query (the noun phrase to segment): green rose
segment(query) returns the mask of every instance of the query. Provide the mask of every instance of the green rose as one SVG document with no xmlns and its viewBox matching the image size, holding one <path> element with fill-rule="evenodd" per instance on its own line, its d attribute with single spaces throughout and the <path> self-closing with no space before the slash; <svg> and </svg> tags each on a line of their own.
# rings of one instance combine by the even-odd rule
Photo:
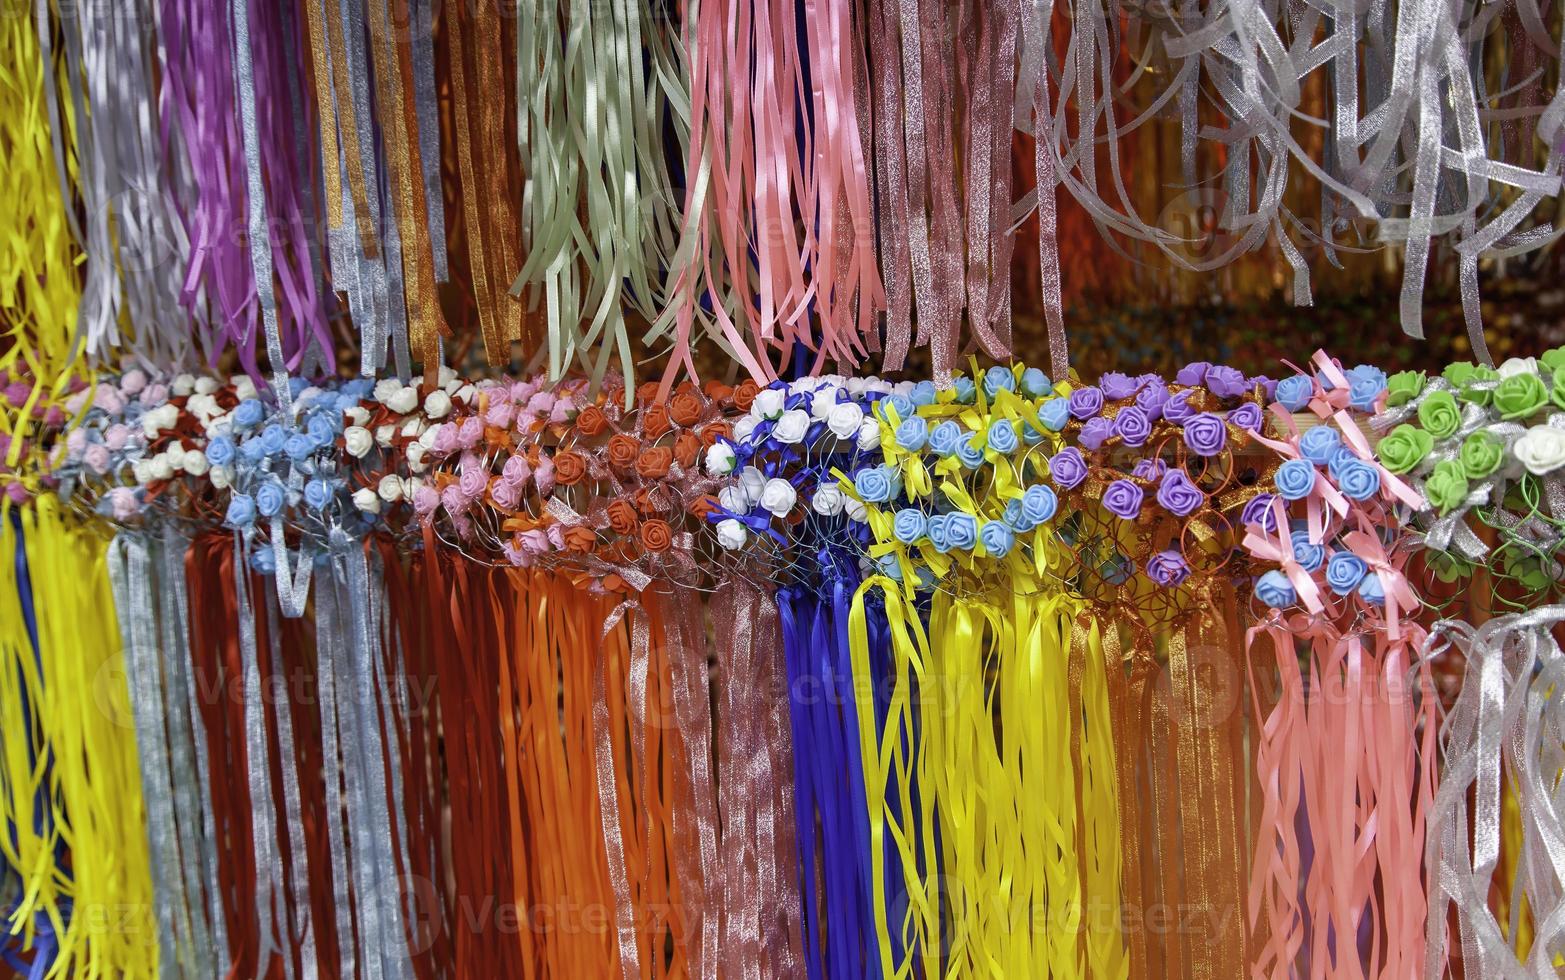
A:
<svg viewBox="0 0 1565 980">
<path fill-rule="evenodd" d="M 1503 449 L 1500 443 L 1486 432 L 1479 431 L 1469 435 L 1463 443 L 1459 455 L 1459 461 L 1463 471 L 1469 480 L 1483 479 L 1496 471 L 1503 461 Z"/>
<path fill-rule="evenodd" d="M 1426 378 L 1423 372 L 1410 370 L 1396 373 L 1389 378 L 1387 385 L 1389 406 L 1393 407 L 1408 403 L 1421 392 L 1425 384 Z"/>
<path fill-rule="evenodd" d="M 1469 483 L 1460 464 L 1452 460 L 1444 460 L 1436 465 L 1433 472 L 1425 484 L 1425 495 L 1431 505 L 1438 509 L 1442 515 L 1459 506 L 1466 498 L 1469 492 Z"/>
<path fill-rule="evenodd" d="M 1550 399 L 1557 408 L 1565 409 L 1565 368 L 1560 369 L 1554 369 L 1552 389 L 1550 395 Z"/>
<path fill-rule="evenodd" d="M 1473 566 L 1457 557 L 1447 554 L 1431 552 L 1427 560 L 1437 579 L 1444 583 L 1451 584 L 1471 575 L 1473 570 Z"/>
<path fill-rule="evenodd" d="M 1420 405 L 1417 413 L 1420 424 L 1437 440 L 1443 440 L 1454 434 L 1461 424 L 1461 416 L 1455 399 L 1447 391 L 1436 391 L 1427 396 Z"/>
<path fill-rule="evenodd" d="M 1549 394 L 1538 375 L 1526 373 L 1504 378 L 1493 392 L 1493 404 L 1500 412 L 1503 419 L 1510 420 L 1525 419 L 1549 402 Z"/>
<path fill-rule="evenodd" d="M 1477 369 L 1474 364 L 1467 362 L 1454 362 L 1446 367 L 1442 375 L 1450 384 L 1459 388 L 1471 378 Z"/>
<path fill-rule="evenodd" d="M 1463 401 L 1483 406 L 1489 404 L 1493 393 L 1492 389 L 1481 389 L 1474 387 L 1475 383 L 1498 380 L 1498 374 L 1495 370 L 1484 366 L 1476 366 L 1462 386 L 1459 396 Z"/>
<path fill-rule="evenodd" d="M 1409 424 L 1403 424 L 1398 426 L 1379 442 L 1376 451 L 1383 465 L 1392 473 L 1399 474 L 1411 471 L 1432 450 L 1434 438 L 1429 432 Z"/>
<path fill-rule="evenodd" d="M 1540 362 L 1551 371 L 1559 372 L 1565 365 L 1565 347 L 1557 347 L 1541 355 Z"/>
</svg>

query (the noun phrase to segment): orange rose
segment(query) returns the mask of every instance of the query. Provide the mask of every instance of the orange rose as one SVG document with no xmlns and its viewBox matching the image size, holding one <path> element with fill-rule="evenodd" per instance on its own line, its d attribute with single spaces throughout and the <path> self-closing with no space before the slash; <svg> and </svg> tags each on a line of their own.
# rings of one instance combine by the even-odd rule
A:
<svg viewBox="0 0 1565 980">
<path fill-rule="evenodd" d="M 662 484 L 652 484 L 638 489 L 634 496 L 635 505 L 642 514 L 653 514 L 666 512 L 666 486 Z"/>
<path fill-rule="evenodd" d="M 728 385 L 714 379 L 706 382 L 703 386 L 703 391 L 711 401 L 722 402 L 731 398 L 734 390 Z"/>
<path fill-rule="evenodd" d="M 635 531 L 639 520 L 638 515 L 633 505 L 625 499 L 616 499 L 607 507 L 607 515 L 611 529 L 619 534 L 629 534 Z"/>
<path fill-rule="evenodd" d="M 699 520 L 704 522 L 711 513 L 715 512 L 720 505 L 718 499 L 712 495 L 707 494 L 696 497 L 689 505 L 689 512 Z"/>
<path fill-rule="evenodd" d="M 704 403 L 698 394 L 693 390 L 678 392 L 670 403 L 669 412 L 675 422 L 683 426 L 693 425 L 700 417 L 704 408 Z"/>
<path fill-rule="evenodd" d="M 553 459 L 556 481 L 562 485 L 573 485 L 579 482 L 586 476 L 587 469 L 585 458 L 580 454 L 570 450 L 563 450 L 555 453 Z"/>
<path fill-rule="evenodd" d="M 578 552 L 588 552 L 592 550 L 596 542 L 596 534 L 592 529 L 584 525 L 574 525 L 564 530 L 563 537 L 567 550 Z"/>
<path fill-rule="evenodd" d="M 673 448 L 674 455 L 681 465 L 688 468 L 694 466 L 699 457 L 703 447 L 701 439 L 690 431 L 682 431 L 676 438 Z"/>
<path fill-rule="evenodd" d="M 672 449 L 666 446 L 650 448 L 641 452 L 636 461 L 636 472 L 644 479 L 661 479 L 667 475 L 674 460 L 674 454 Z"/>
<path fill-rule="evenodd" d="M 732 427 L 727 421 L 716 421 L 705 426 L 700 432 L 703 447 L 709 447 L 715 443 L 719 437 L 732 439 Z"/>
<path fill-rule="evenodd" d="M 634 437 L 624 434 L 617 434 L 610 439 L 607 448 L 607 455 L 612 466 L 621 471 L 629 471 L 635 464 L 637 455 L 640 449 L 640 444 Z"/>
<path fill-rule="evenodd" d="M 645 521 L 641 526 L 640 537 L 642 545 L 650 552 L 661 552 L 666 550 L 672 545 L 672 533 L 668 524 L 659 518 Z"/>
<path fill-rule="evenodd" d="M 746 380 L 733 391 L 733 399 L 734 407 L 742 412 L 748 412 L 756 396 L 760 392 L 760 387 L 754 380 Z"/>
<path fill-rule="evenodd" d="M 656 400 L 659 388 L 659 384 L 655 382 L 648 382 L 639 386 L 636 391 L 636 401 L 638 405 L 649 405 Z"/>
<path fill-rule="evenodd" d="M 669 416 L 668 409 L 662 405 L 654 405 L 644 410 L 642 414 L 643 422 L 642 426 L 644 436 L 649 439 L 656 439 L 667 433 L 672 428 Z"/>
<path fill-rule="evenodd" d="M 596 405 L 589 405 L 581 410 L 576 417 L 575 423 L 578 430 L 582 435 L 590 437 L 599 435 L 607 426 L 607 419 L 603 412 Z"/>
</svg>

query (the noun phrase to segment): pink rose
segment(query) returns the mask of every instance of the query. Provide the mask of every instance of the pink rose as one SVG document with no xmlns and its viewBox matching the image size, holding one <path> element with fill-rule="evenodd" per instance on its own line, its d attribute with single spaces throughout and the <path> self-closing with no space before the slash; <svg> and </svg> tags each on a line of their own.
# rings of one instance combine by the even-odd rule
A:
<svg viewBox="0 0 1565 980">
<path fill-rule="evenodd" d="M 475 447 L 481 442 L 483 435 L 483 424 L 476 416 L 467 418 L 461 423 L 457 440 L 462 447 L 468 449 Z"/>
<path fill-rule="evenodd" d="M 120 387 L 127 396 L 134 396 L 145 388 L 148 380 L 144 372 L 136 368 L 122 375 Z"/>
<path fill-rule="evenodd" d="M 503 476 L 506 481 L 514 483 L 519 489 L 525 486 L 532 472 L 531 467 L 526 457 L 518 455 L 513 455 L 507 459 L 502 471 Z"/>
<path fill-rule="evenodd" d="M 121 424 L 115 424 L 106 429 L 104 435 L 104 444 L 112 451 L 122 450 L 127 444 L 131 431 L 128 426 Z"/>
<path fill-rule="evenodd" d="M 534 477 L 538 492 L 542 495 L 546 495 L 553 489 L 555 482 L 553 461 L 549 457 L 543 456 L 534 473 Z"/>
<path fill-rule="evenodd" d="M 86 448 L 83 457 L 84 464 L 96 474 L 104 474 L 108 470 L 110 462 L 110 452 L 103 444 L 94 444 Z"/>
<path fill-rule="evenodd" d="M 460 485 L 450 485 L 440 494 L 440 500 L 445 509 L 454 515 L 458 515 L 464 512 L 472 503 L 472 498 L 464 492 Z"/>
<path fill-rule="evenodd" d="M 137 503 L 134 491 L 127 487 L 117 487 L 109 492 L 109 501 L 114 519 L 120 520 L 128 520 L 137 513 Z"/>
<path fill-rule="evenodd" d="M 541 415 L 547 415 L 552 409 L 555 402 L 554 394 L 546 391 L 534 393 L 528 400 L 527 405 L 528 411 Z"/>
<path fill-rule="evenodd" d="M 480 467 L 465 468 L 459 479 L 458 487 L 463 495 L 471 500 L 476 500 L 482 496 L 488 485 L 488 474 Z"/>
<path fill-rule="evenodd" d="M 440 493 L 430 486 L 424 485 L 419 487 L 414 496 L 414 503 L 415 511 L 420 515 L 429 515 L 440 505 Z"/>
<path fill-rule="evenodd" d="M 154 383 L 147 386 L 140 392 L 139 401 L 148 408 L 154 408 L 160 406 L 169 400 L 169 393 L 167 387 L 161 384 Z"/>
<path fill-rule="evenodd" d="M 565 544 L 563 532 L 560 525 L 556 524 L 552 524 L 548 526 L 546 533 L 550 544 L 557 550 L 565 550 Z"/>
<path fill-rule="evenodd" d="M 515 416 L 514 405 L 504 402 L 491 403 L 484 418 L 485 423 L 494 427 L 504 429 L 509 427 Z"/>
<path fill-rule="evenodd" d="M 455 424 L 443 423 L 437 427 L 431 448 L 432 452 L 438 456 L 448 456 L 458 451 L 459 445 Z"/>
<path fill-rule="evenodd" d="M 542 530 L 534 529 L 520 533 L 521 546 L 530 554 L 536 555 L 546 553 L 550 548 L 549 538 Z"/>
<path fill-rule="evenodd" d="M 512 511 L 516 509 L 520 502 L 522 487 L 503 478 L 496 481 L 491 489 L 491 495 L 495 503 L 501 510 Z"/>
<path fill-rule="evenodd" d="M 123 411 L 125 404 L 124 399 L 119 392 L 107 383 L 100 383 L 97 388 L 96 395 L 94 399 L 94 406 L 111 415 L 118 414 Z"/>
<path fill-rule="evenodd" d="M 67 449 L 73 458 L 79 456 L 86 447 L 86 435 L 85 430 L 79 429 L 74 429 L 67 435 L 66 442 Z"/>
</svg>

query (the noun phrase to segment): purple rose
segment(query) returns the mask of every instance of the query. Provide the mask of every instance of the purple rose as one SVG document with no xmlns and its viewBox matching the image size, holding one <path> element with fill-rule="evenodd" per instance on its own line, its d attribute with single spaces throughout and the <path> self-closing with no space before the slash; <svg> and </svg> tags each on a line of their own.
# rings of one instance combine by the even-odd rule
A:
<svg viewBox="0 0 1565 980">
<path fill-rule="evenodd" d="M 1114 421 L 1114 429 L 1127 446 L 1138 447 L 1144 444 L 1151 434 L 1151 421 L 1143 410 L 1135 406 L 1130 406 L 1120 410 Z"/>
<path fill-rule="evenodd" d="M 1068 490 L 1075 488 L 1084 480 L 1087 474 L 1087 465 L 1079 450 L 1074 447 L 1069 447 L 1054 455 L 1049 462 L 1050 474 L 1054 482 L 1063 489 Z"/>
<path fill-rule="evenodd" d="M 1071 393 L 1068 401 L 1069 411 L 1072 417 L 1078 420 L 1084 420 L 1096 415 L 1101 411 L 1103 403 L 1103 392 L 1097 387 L 1088 386 L 1076 390 Z"/>
<path fill-rule="evenodd" d="M 1264 389 L 1266 400 L 1269 402 L 1275 400 L 1275 392 L 1278 382 L 1263 375 L 1259 375 L 1251 378 L 1249 383 L 1253 386 L 1259 386 Z"/>
<path fill-rule="evenodd" d="M 1176 587 L 1181 584 L 1189 577 L 1190 571 L 1189 567 L 1178 550 L 1170 549 L 1154 554 L 1148 561 L 1146 567 L 1147 575 L 1157 584 L 1164 587 Z"/>
<path fill-rule="evenodd" d="M 1144 412 L 1151 421 L 1160 417 L 1169 398 L 1169 393 L 1165 384 L 1159 379 L 1155 379 L 1143 386 L 1137 393 L 1135 401 L 1136 406 Z"/>
<path fill-rule="evenodd" d="M 1090 451 L 1097 451 L 1107 439 L 1116 433 L 1116 424 L 1104 416 L 1097 416 L 1087 420 L 1083 426 L 1078 436 L 1078 444 Z"/>
<path fill-rule="evenodd" d="M 1126 520 L 1131 520 L 1138 516 L 1143 502 L 1143 490 L 1128 479 L 1118 479 L 1107 485 L 1102 500 L 1104 507 L 1116 516 Z"/>
<path fill-rule="evenodd" d="M 1167 397 L 1162 406 L 1162 417 L 1171 422 L 1181 425 L 1196 412 L 1188 403 L 1190 393 L 1186 391 L 1181 391 Z"/>
<path fill-rule="evenodd" d="M 1252 402 L 1247 402 L 1229 412 L 1227 418 L 1230 423 L 1240 428 L 1253 432 L 1259 432 L 1263 419 L 1260 407 Z"/>
<path fill-rule="evenodd" d="M 1195 453 L 1204 457 L 1213 456 L 1222 451 L 1226 443 L 1227 435 L 1225 421 L 1212 413 L 1198 413 L 1185 421 L 1183 429 L 1185 444 Z"/>
<path fill-rule="evenodd" d="M 1132 476 L 1151 482 L 1155 482 L 1161 479 L 1167 470 L 1167 464 L 1160 458 L 1150 458 L 1138 461 L 1132 471 Z"/>
<path fill-rule="evenodd" d="M 1207 388 L 1215 395 L 1221 398 L 1235 398 L 1245 393 L 1250 389 L 1244 373 L 1229 366 L 1213 366 L 1207 371 L 1204 381 Z"/>
<path fill-rule="evenodd" d="M 1163 508 L 1176 516 L 1185 517 L 1204 504 L 1205 496 L 1181 469 L 1170 469 L 1164 474 L 1156 495 L 1157 501 Z"/>
<path fill-rule="evenodd" d="M 1117 372 L 1110 372 L 1101 377 L 1099 384 L 1105 398 L 1116 401 L 1129 398 L 1136 393 L 1139 383 L 1127 375 Z"/>
<path fill-rule="evenodd" d="M 1266 533 L 1274 533 L 1277 527 L 1276 514 L 1272 507 L 1275 495 L 1268 493 L 1262 493 L 1246 503 L 1241 512 L 1241 524 L 1258 524 Z"/>
<path fill-rule="evenodd" d="M 1199 362 L 1190 362 L 1176 374 L 1176 382 L 1182 385 L 1194 386 L 1201 385 L 1207 373 L 1212 366 L 1209 362 Z"/>
</svg>

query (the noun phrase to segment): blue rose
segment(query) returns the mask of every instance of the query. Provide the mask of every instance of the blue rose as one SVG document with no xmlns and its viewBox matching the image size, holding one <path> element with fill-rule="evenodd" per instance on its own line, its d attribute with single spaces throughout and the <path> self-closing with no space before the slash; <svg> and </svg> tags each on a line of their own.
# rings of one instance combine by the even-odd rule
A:
<svg viewBox="0 0 1565 980">
<path fill-rule="evenodd" d="M 1329 425 L 1317 425 L 1304 432 L 1299 441 L 1299 447 L 1303 457 L 1318 465 L 1326 465 L 1341 442 L 1338 432 Z"/>
<path fill-rule="evenodd" d="M 882 417 L 889 419 L 893 410 L 898 420 L 906 420 L 914 416 L 915 410 L 913 403 L 907 396 L 899 394 L 893 394 L 879 399 Z"/>
<path fill-rule="evenodd" d="M 925 516 L 921 511 L 911 508 L 904 508 L 897 512 L 894 519 L 893 530 L 898 541 L 905 545 L 911 545 L 924 536 L 928 522 Z"/>
<path fill-rule="evenodd" d="M 215 436 L 209 442 L 205 451 L 205 457 L 212 466 L 224 466 L 233 461 L 235 454 L 235 448 L 232 440 L 224 436 Z"/>
<path fill-rule="evenodd" d="M 236 528 L 251 526 L 256 518 L 256 505 L 250 496 L 242 494 L 236 494 L 231 499 L 225 515 L 226 523 Z"/>
<path fill-rule="evenodd" d="M 996 558 L 1003 558 L 1009 553 L 1014 543 L 1014 537 L 1011 530 L 1003 522 L 991 520 L 986 522 L 980 530 L 980 539 L 990 555 Z"/>
<path fill-rule="evenodd" d="M 1029 396 L 1036 398 L 1048 393 L 1052 390 L 1052 382 L 1044 372 L 1036 368 L 1027 368 L 1023 373 L 1021 380 L 1022 391 Z"/>
<path fill-rule="evenodd" d="M 876 559 L 877 573 L 897 582 L 902 582 L 902 573 L 899 559 L 895 553 L 888 553 Z"/>
<path fill-rule="evenodd" d="M 259 443 L 264 456 L 273 456 L 283 451 L 284 446 L 288 438 L 288 433 L 279 425 L 273 424 L 266 427 L 261 434 Z"/>
<path fill-rule="evenodd" d="M 1325 560 L 1325 549 L 1324 545 L 1311 542 L 1308 530 L 1296 530 L 1291 533 L 1290 540 L 1294 560 L 1307 572 L 1312 573 L 1318 570 Z"/>
<path fill-rule="evenodd" d="M 1348 464 L 1360 462 L 1359 457 L 1350 449 L 1346 446 L 1339 446 L 1332 454 L 1327 464 L 1327 469 L 1332 478 L 1340 481 L 1343 467 Z"/>
<path fill-rule="evenodd" d="M 904 450 L 910 452 L 916 452 L 922 449 L 929 440 L 929 428 L 927 422 L 922 418 L 916 415 L 906 417 L 899 424 L 895 432 L 895 440 L 897 445 Z"/>
<path fill-rule="evenodd" d="M 1311 378 L 1302 374 L 1297 374 L 1277 382 L 1275 393 L 1276 400 L 1290 412 L 1298 412 L 1307 405 L 1314 393 L 1314 384 Z"/>
<path fill-rule="evenodd" d="M 1327 585 L 1337 594 L 1345 596 L 1354 590 L 1367 572 L 1367 565 L 1361 558 L 1349 551 L 1338 550 L 1332 553 L 1327 563 L 1326 574 Z"/>
<path fill-rule="evenodd" d="M 926 534 L 936 551 L 943 554 L 950 549 L 947 530 L 947 515 L 934 515 L 928 518 L 926 529 Z"/>
<path fill-rule="evenodd" d="M 996 419 L 990 424 L 986 438 L 988 448 L 1002 454 L 1009 454 L 1016 451 L 1019 447 L 1020 441 L 1014 422 L 1008 419 Z"/>
<path fill-rule="evenodd" d="M 1295 501 L 1307 497 L 1313 489 L 1317 475 L 1316 466 L 1305 459 L 1292 459 L 1282 463 L 1275 476 L 1275 484 L 1280 495 L 1286 500 Z"/>
<path fill-rule="evenodd" d="M 910 402 L 917 407 L 927 406 L 935 403 L 937 399 L 937 390 L 931 381 L 926 380 L 916 383 L 909 395 Z"/>
<path fill-rule="evenodd" d="M 949 547 L 965 550 L 971 550 L 977 542 L 978 528 L 975 516 L 964 513 L 953 513 L 947 516 L 946 527 L 946 536 Z"/>
<path fill-rule="evenodd" d="M 1040 431 L 1028 422 L 1024 422 L 1022 426 L 1022 431 L 1021 435 L 1023 443 L 1028 446 L 1034 446 L 1040 443 L 1044 440 L 1044 433 Z"/>
<path fill-rule="evenodd" d="M 305 430 L 318 448 L 324 448 L 334 444 L 337 434 L 337 429 L 334 423 L 323 413 L 317 413 L 310 418 Z"/>
<path fill-rule="evenodd" d="M 1281 571 L 1271 570 L 1262 575 L 1255 584 L 1255 595 L 1267 606 L 1274 609 L 1284 609 L 1294 605 L 1297 600 L 1297 595 L 1289 579 Z"/>
<path fill-rule="evenodd" d="M 1003 519 L 1015 532 L 1022 533 L 1032 530 L 1032 526 L 1024 514 L 1022 497 L 1009 500 L 1003 513 Z"/>
<path fill-rule="evenodd" d="M 962 427 L 954 421 L 948 419 L 938 424 L 930 434 L 928 440 L 928 445 L 931 451 L 942 458 L 954 455 L 964 434 Z"/>
<path fill-rule="evenodd" d="M 1058 397 L 1044 402 L 1039 409 L 1040 420 L 1050 432 L 1059 432 L 1063 430 L 1069 418 L 1069 403 L 1067 399 Z"/>
<path fill-rule="evenodd" d="M 1016 381 L 1011 369 L 1000 365 L 996 365 L 989 368 L 983 376 L 983 386 L 986 396 L 992 399 L 1001 390 L 1014 392 L 1016 388 Z"/>
<path fill-rule="evenodd" d="M 953 379 L 952 388 L 955 393 L 955 402 L 962 404 L 972 404 L 976 398 L 976 386 L 974 382 L 964 376 Z"/>
<path fill-rule="evenodd" d="M 262 485 L 255 493 L 255 505 L 261 516 L 270 517 L 277 515 L 283 508 L 286 502 L 286 494 L 281 484 L 274 482 L 269 482 Z"/>
<path fill-rule="evenodd" d="M 232 422 L 234 426 L 243 429 L 248 429 L 258 424 L 263 420 L 265 413 L 264 407 L 258 399 L 251 398 L 240 401 L 232 415 Z"/>
<path fill-rule="evenodd" d="M 331 484 L 325 480 L 317 478 L 307 482 L 304 489 L 304 499 L 307 506 L 316 511 L 324 510 L 331 502 L 334 494 Z"/>
<path fill-rule="evenodd" d="M 272 576 L 276 570 L 276 559 L 271 547 L 261 547 L 252 552 L 249 561 L 250 566 L 252 570 L 264 576 Z"/>
<path fill-rule="evenodd" d="M 1380 490 L 1381 479 L 1378 468 L 1359 460 L 1344 463 L 1339 469 L 1338 486 L 1344 494 L 1355 501 L 1365 501 L 1374 497 Z"/>
<path fill-rule="evenodd" d="M 1372 410 L 1377 398 L 1387 387 L 1387 377 L 1384 371 L 1372 365 L 1360 365 L 1345 373 L 1350 384 L 1350 403 L 1352 407 L 1366 411 Z"/>
<path fill-rule="evenodd" d="M 854 487 L 863 501 L 873 503 L 885 503 L 893 497 L 893 482 L 889 472 L 883 465 L 862 469 L 854 475 Z"/>
<path fill-rule="evenodd" d="M 252 438 L 240 444 L 239 451 L 243 458 L 253 463 L 258 462 L 266 456 L 265 446 L 260 438 Z"/>
<path fill-rule="evenodd" d="M 1023 517 L 1034 527 L 1050 520 L 1056 512 L 1058 504 L 1057 495 L 1048 485 L 1036 484 L 1031 486 L 1025 491 L 1021 501 Z"/>
<path fill-rule="evenodd" d="M 966 433 L 958 443 L 956 455 L 963 467 L 970 470 L 975 470 L 982 465 L 984 458 L 982 449 L 978 445 L 973 433 Z"/>
<path fill-rule="evenodd" d="M 1367 573 L 1360 582 L 1357 590 L 1362 599 L 1373 605 L 1384 606 L 1386 599 L 1383 584 L 1376 573 Z"/>
<path fill-rule="evenodd" d="M 317 443 L 309 434 L 296 432 L 288 437 L 284 446 L 284 451 L 291 460 L 299 462 L 309 457 L 317 448 Z"/>
</svg>

